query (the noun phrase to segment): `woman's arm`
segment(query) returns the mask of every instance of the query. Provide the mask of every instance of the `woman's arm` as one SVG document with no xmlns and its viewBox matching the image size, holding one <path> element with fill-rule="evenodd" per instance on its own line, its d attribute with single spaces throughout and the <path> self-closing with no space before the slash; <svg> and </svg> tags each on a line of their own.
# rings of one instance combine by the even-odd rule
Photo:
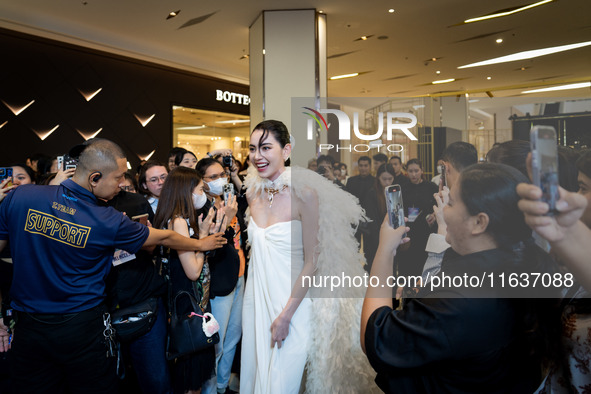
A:
<svg viewBox="0 0 591 394">
<path fill-rule="evenodd" d="M 304 265 L 295 283 L 290 296 L 286 305 L 282 311 L 272 324 L 271 329 L 272 336 L 271 341 L 271 347 L 274 347 L 276 343 L 278 348 L 282 348 L 282 343 L 289 334 L 289 325 L 292 318 L 303 299 L 308 291 L 308 287 L 304 287 L 302 279 L 304 276 L 311 277 L 316 269 L 319 225 L 318 223 L 319 213 L 318 197 L 312 190 L 308 190 L 303 194 L 302 199 L 295 202 L 302 221 L 303 242 L 304 256 Z"/>
<path fill-rule="evenodd" d="M 195 281 L 199 278 L 203 267 L 204 259 L 204 255 L 202 252 L 184 251 L 177 250 L 177 253 L 181 262 L 183 269 L 186 275 L 190 280 Z M 187 238 L 190 238 L 188 225 L 185 219 L 177 218 L 172 221 L 172 229 L 177 233 Z"/>
<path fill-rule="evenodd" d="M 408 242 L 409 238 L 402 239 L 404 232 L 411 230 L 407 227 L 400 227 L 394 230 L 389 223 L 387 214 L 381 226 L 379 245 L 372 266 L 370 276 L 380 278 L 378 283 L 383 284 L 387 283 L 387 278 L 393 274 L 393 263 L 397 248 L 400 243 Z M 376 287 L 368 286 L 362 308 L 360 334 L 361 347 L 365 353 L 365 334 L 367 325 L 370 317 L 374 311 L 381 307 L 386 306 L 392 308 L 392 289 L 387 287 Z"/>
</svg>

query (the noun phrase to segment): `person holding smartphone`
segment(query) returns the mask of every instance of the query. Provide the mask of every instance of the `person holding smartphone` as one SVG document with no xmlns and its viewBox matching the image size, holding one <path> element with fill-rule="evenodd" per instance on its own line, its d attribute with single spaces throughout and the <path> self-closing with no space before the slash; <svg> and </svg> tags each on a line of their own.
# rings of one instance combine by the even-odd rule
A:
<svg viewBox="0 0 591 394">
<path fill-rule="evenodd" d="M 245 236 L 243 230 L 245 226 L 243 217 L 246 207 L 242 206 L 238 217 L 239 208 L 236 195 L 230 193 L 224 198 L 224 191 L 228 186 L 228 174 L 219 162 L 211 158 L 204 158 L 197 163 L 196 169 L 206 182 L 207 195 L 212 201 L 207 207 L 213 206 L 216 211 L 223 211 L 228 224 L 225 230 L 225 236 L 229 243 L 221 250 L 210 255 L 209 262 L 211 277 L 211 302 L 212 312 L 220 324 L 220 341 L 216 346 L 216 376 L 206 383 L 203 389 L 203 394 L 222 392 L 226 390 L 229 384 L 231 370 L 237 345 L 242 335 L 242 309 L 244 294 L 244 274 L 246 262 L 246 255 L 241 241 Z"/>
<path fill-rule="evenodd" d="M 204 207 L 207 201 L 204 182 L 196 170 L 178 166 L 170 172 L 160 194 L 160 202 L 154 220 L 154 228 L 169 229 L 186 238 L 205 238 L 211 233 L 216 233 L 225 228 L 227 221 L 224 217 L 226 213 L 224 207 L 215 214 L 212 208 L 206 215 L 197 216 L 196 212 Z M 203 309 L 207 312 L 211 312 L 210 301 L 210 290 L 211 286 L 208 256 L 201 252 L 179 250 L 172 250 L 169 258 L 170 284 L 172 300 L 179 291 L 187 291 L 194 295 Z M 175 392 L 188 393 L 198 392 L 205 382 L 209 380 L 214 373 L 215 367 L 215 356 L 214 347 L 212 346 L 193 354 L 177 359 L 171 369 L 172 383 Z M 191 306 L 187 299 L 177 305 L 180 313 L 190 313 Z"/>
<path fill-rule="evenodd" d="M 561 289 L 549 289 L 540 284 L 521 289 L 510 289 L 486 281 L 480 286 L 451 282 L 432 287 L 423 287 L 415 298 L 408 299 L 403 310 L 392 310 L 391 289 L 371 286 L 367 288 L 361 319 L 361 343 L 372 365 L 378 374 L 376 380 L 383 392 L 457 392 L 520 393 L 534 392 L 542 381 L 542 366 L 548 363 L 556 350 L 560 321 L 554 299 Z M 448 206 L 443 208 L 447 229 L 446 241 L 452 246 L 445 253 L 441 272 L 432 281 L 446 276 L 456 278 L 466 276 L 482 277 L 489 273 L 512 273 L 551 272 L 555 262 L 535 244 L 531 232 L 517 206 L 519 197 L 514 188 L 527 179 L 514 168 L 499 164 L 479 164 L 465 169 L 451 188 Z M 383 283 L 392 271 L 392 261 L 398 258 L 397 246 L 410 240 L 401 238 L 408 227 L 393 229 L 385 218 L 380 233 L 380 241 L 371 273 Z"/>
</svg>

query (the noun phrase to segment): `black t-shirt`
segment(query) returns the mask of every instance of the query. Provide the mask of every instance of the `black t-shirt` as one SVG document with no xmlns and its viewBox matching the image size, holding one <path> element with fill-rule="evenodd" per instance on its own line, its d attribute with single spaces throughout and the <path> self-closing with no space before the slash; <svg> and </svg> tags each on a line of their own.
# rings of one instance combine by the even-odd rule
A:
<svg viewBox="0 0 591 394">
<path fill-rule="evenodd" d="M 525 312 L 522 308 L 522 300 L 501 297 L 503 290 L 499 287 L 485 287 L 481 289 L 447 287 L 435 288 L 432 292 L 428 287 L 422 289 L 417 298 L 409 300 L 401 312 L 387 307 L 382 307 L 374 311 L 369 319 L 365 336 L 366 351 L 369 361 L 378 374 L 376 381 L 385 393 L 532 393 L 540 382 L 540 363 L 530 356 L 530 349 L 526 347 L 525 334 L 522 323 Z M 452 249 L 446 252 L 443 269 L 448 276 L 477 275 L 489 272 L 502 272 L 510 269 L 513 258 L 506 252 L 495 249 L 458 257 Z M 477 295 L 490 298 L 471 298 Z"/>
<path fill-rule="evenodd" d="M 107 279 L 107 286 L 108 302 L 111 307 L 125 307 L 133 305 L 152 297 L 164 295 L 166 290 L 164 279 L 159 275 L 158 268 L 154 265 L 151 252 L 140 250 L 136 255 L 135 259 L 113 267 Z M 153 222 L 154 214 L 147 200 L 139 194 L 122 191 L 106 204 L 131 217 L 148 213 L 148 219 Z"/>
</svg>

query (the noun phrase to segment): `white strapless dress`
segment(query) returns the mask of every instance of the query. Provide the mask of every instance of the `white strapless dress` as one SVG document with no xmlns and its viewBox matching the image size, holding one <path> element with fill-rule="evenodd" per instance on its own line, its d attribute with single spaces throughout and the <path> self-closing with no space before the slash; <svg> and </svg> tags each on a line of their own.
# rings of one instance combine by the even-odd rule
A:
<svg viewBox="0 0 591 394">
<path fill-rule="evenodd" d="M 262 394 L 277 393 L 286 394 L 299 392 L 307 359 L 310 337 L 311 301 L 308 297 L 303 299 L 291 321 L 288 335 L 281 348 L 271 347 L 271 325 L 285 306 L 291 294 L 292 288 L 303 267 L 304 261 L 302 234 L 302 225 L 300 221 L 280 222 L 264 228 L 259 227 L 251 217 L 248 229 L 248 235 L 251 246 L 251 254 L 243 306 L 243 333 L 240 380 L 240 392 Z"/>
</svg>

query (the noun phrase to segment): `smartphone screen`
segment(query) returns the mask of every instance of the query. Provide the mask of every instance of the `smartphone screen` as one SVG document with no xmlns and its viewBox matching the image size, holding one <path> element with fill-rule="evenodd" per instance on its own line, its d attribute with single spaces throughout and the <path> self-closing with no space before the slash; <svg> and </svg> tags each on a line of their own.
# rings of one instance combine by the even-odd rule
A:
<svg viewBox="0 0 591 394">
<path fill-rule="evenodd" d="M 12 167 L 0 167 L 0 182 L 4 181 L 7 178 L 11 178 L 13 174 L 13 172 Z M 12 186 L 12 182 L 10 180 L 5 186 L 5 187 L 9 187 Z"/>
<path fill-rule="evenodd" d="M 134 216 L 131 218 L 132 220 L 138 222 L 142 224 L 147 225 L 148 219 L 148 213 L 145 214 Z"/>
<path fill-rule="evenodd" d="M 389 217 L 390 224 L 393 228 L 397 228 L 405 224 L 404 219 L 404 210 L 402 198 L 400 185 L 396 184 L 385 188 L 385 197 L 387 210 Z"/>
<path fill-rule="evenodd" d="M 441 181 L 443 186 L 447 186 L 446 169 L 446 167 L 443 163 L 441 166 Z"/>
<path fill-rule="evenodd" d="M 533 183 L 542 189 L 542 201 L 546 202 L 550 208 L 549 213 L 555 212 L 556 204 L 560 197 L 558 188 L 559 184 L 558 173 L 558 158 L 556 132 L 554 128 L 549 126 L 535 126 L 531 129 L 530 136 L 530 140 L 532 155 L 532 167 Z"/>
</svg>

